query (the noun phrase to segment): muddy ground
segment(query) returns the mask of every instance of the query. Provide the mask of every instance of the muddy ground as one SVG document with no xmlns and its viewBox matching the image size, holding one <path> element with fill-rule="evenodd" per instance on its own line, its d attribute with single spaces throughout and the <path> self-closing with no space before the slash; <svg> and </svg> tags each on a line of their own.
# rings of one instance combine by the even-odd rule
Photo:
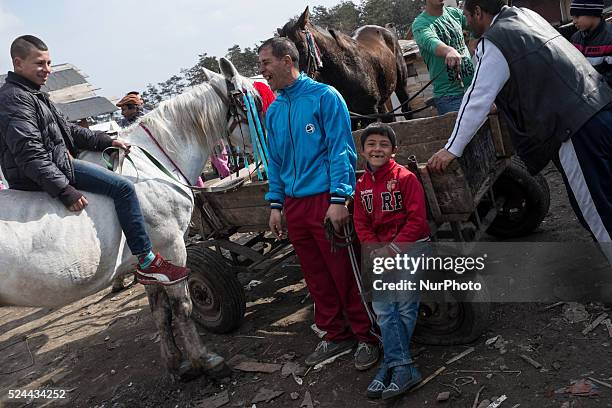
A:
<svg viewBox="0 0 612 408">
<path fill-rule="evenodd" d="M 222 400 L 226 392 L 229 400 L 224 407 L 253 407 L 252 400 L 262 388 L 283 393 L 269 402 L 257 402 L 256 407 L 302 407 L 306 393 L 310 394 L 314 407 L 471 407 L 478 390 L 484 385 L 480 400 L 508 396 L 500 407 L 612 407 L 612 390 L 600 385 L 595 396 L 569 396 L 555 391 L 588 376 L 612 383 L 612 339 L 602 325 L 586 335 L 581 333 L 586 325 L 603 311 L 603 305 L 587 304 L 588 321 L 572 323 L 564 319 L 562 306 L 544 310 L 545 304 L 493 304 L 489 328 L 473 345 L 475 351 L 447 368 L 444 372 L 420 389 L 392 402 L 371 401 L 365 398 L 364 391 L 375 370 L 359 373 L 353 368 L 351 356 L 345 356 L 319 371 L 310 371 L 299 386 L 291 376 L 284 379 L 278 371 L 270 374 L 234 372 L 229 379 L 219 382 L 201 378 L 188 382 L 174 381 L 167 376 L 159 360 L 159 344 L 142 287 L 136 286 L 117 295 L 110 295 L 108 289 L 61 309 L 0 308 L 0 407 L 43 406 L 97 407 L 210 407 L 219 406 L 207 399 L 216 396 Z M 201 334 L 210 347 L 228 358 L 237 355 L 262 362 L 281 363 L 291 360 L 301 363 L 319 340 L 309 326 L 312 322 L 312 306 L 295 259 L 290 259 L 261 279 L 264 283 L 247 292 L 248 307 L 244 324 L 234 333 L 226 335 Z M 537 241 L 588 241 L 589 237 L 579 225 L 568 204 L 560 178 L 554 169 L 549 168 L 544 172 L 551 188 L 552 202 L 550 212 L 541 226 L 528 240 Z M 424 377 L 434 372 L 452 356 L 465 350 L 469 346 L 420 346 L 415 347 L 416 361 Z M 65 400 L 8 400 L 8 390 L 24 388 L 65 390 Z M 536 369 L 520 358 L 518 354 L 525 354 L 542 364 L 544 368 Z M 462 373 L 457 370 L 519 371 L 515 373 Z M 444 391 L 451 391 L 450 401 L 437 402 L 435 396 Z M 499 335 L 496 347 L 484 345 L 486 340 Z"/>
</svg>

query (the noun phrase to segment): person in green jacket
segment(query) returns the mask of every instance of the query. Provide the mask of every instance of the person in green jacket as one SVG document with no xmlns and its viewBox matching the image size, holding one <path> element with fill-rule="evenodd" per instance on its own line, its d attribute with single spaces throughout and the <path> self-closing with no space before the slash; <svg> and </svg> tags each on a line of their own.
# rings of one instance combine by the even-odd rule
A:
<svg viewBox="0 0 612 408">
<path fill-rule="evenodd" d="M 459 110 L 464 92 L 471 83 L 474 72 L 474 68 L 468 48 L 465 43 L 463 31 L 468 29 L 466 19 L 460 8 L 444 6 L 444 0 L 426 0 L 425 10 L 415 19 L 412 25 L 412 30 L 420 52 L 428 68 L 430 78 L 434 79 L 433 84 L 434 103 L 440 115 L 450 112 Z"/>
</svg>

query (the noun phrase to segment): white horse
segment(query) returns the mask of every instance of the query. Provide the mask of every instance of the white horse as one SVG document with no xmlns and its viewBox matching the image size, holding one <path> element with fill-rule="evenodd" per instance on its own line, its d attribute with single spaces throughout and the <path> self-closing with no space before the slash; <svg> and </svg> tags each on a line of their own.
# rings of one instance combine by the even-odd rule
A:
<svg viewBox="0 0 612 408">
<path fill-rule="evenodd" d="M 0 192 L 0 305 L 49 307 L 63 305 L 92 294 L 108 286 L 116 276 L 132 271 L 137 261 L 127 248 L 111 198 L 85 192 L 90 205 L 80 213 L 69 212 L 58 200 L 50 198 L 47 193 L 4 190 Z M 202 171 L 211 149 L 230 129 L 228 110 L 229 95 L 226 78 L 237 88 L 256 92 L 249 80 L 239 75 L 231 63 L 223 58 L 219 64 L 224 75 L 208 72 L 209 81 L 164 103 L 120 134 L 121 138 L 148 151 L 179 179 L 186 177 L 182 182 L 193 185 Z M 186 265 L 186 250 L 184 240 L 194 203 L 191 190 L 165 174 L 148 159 L 139 148 L 132 147 L 130 157 L 134 163 L 134 168 L 126 161 L 123 166 L 125 176 L 134 182 L 153 248 L 175 264 Z M 178 371 L 182 356 L 174 341 L 171 323 L 173 316 L 184 341 L 187 356 L 192 366 L 213 372 L 225 365 L 222 358 L 206 350 L 190 317 L 192 306 L 186 281 L 170 286 L 147 285 L 146 290 L 153 316 L 160 334 L 162 358 L 170 372 Z M 233 128 L 233 139 L 251 138 L 248 127 L 241 123 Z M 140 124 L 144 125 L 157 140 L 166 153 L 165 155 Z"/>
</svg>

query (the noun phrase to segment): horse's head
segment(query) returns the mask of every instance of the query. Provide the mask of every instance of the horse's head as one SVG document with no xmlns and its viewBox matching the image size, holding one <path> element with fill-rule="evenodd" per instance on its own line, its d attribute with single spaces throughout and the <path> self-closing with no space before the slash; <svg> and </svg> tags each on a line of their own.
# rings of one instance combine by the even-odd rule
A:
<svg viewBox="0 0 612 408">
<path fill-rule="evenodd" d="M 247 110 L 244 104 L 244 96 L 247 92 L 255 96 L 256 100 L 259 100 L 259 96 L 253 85 L 253 81 L 239 74 L 234 65 L 228 59 L 220 58 L 219 65 L 221 74 L 205 69 L 206 82 L 210 85 L 221 100 L 227 109 L 226 119 L 227 131 L 226 135 L 228 135 L 233 144 L 245 149 L 251 152 L 252 146 L 248 123 L 248 116 Z M 224 135 L 219 135 L 220 138 Z"/>
<path fill-rule="evenodd" d="M 210 153 L 221 140 L 227 140 L 228 135 L 234 146 L 240 146 L 240 151 L 252 152 L 252 144 L 243 97 L 246 91 L 259 97 L 250 79 L 241 76 L 229 61 L 222 58 L 220 62 L 222 75 L 205 69 L 205 81 L 186 92 L 160 103 L 158 107 L 144 116 L 136 123 L 122 132 L 127 136 L 142 125 L 150 131 L 170 155 L 183 162 L 189 170 L 182 173 L 192 173 L 197 177 Z"/>
<path fill-rule="evenodd" d="M 298 19 L 294 19 L 288 22 L 281 28 L 277 29 L 279 36 L 287 38 L 295 44 L 299 54 L 299 67 L 301 71 L 305 72 L 312 77 L 316 73 L 317 69 L 315 58 L 316 49 L 313 49 L 312 44 L 309 44 L 308 36 L 310 36 L 318 30 L 316 26 L 310 22 L 309 6 L 305 10 Z"/>
</svg>

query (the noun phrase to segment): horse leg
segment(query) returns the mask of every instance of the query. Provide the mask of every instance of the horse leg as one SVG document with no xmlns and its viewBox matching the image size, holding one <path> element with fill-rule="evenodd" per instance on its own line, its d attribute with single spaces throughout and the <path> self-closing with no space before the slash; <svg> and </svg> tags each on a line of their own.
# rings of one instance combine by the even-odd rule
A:
<svg viewBox="0 0 612 408">
<path fill-rule="evenodd" d="M 214 377 L 221 378 L 229 375 L 230 371 L 223 358 L 215 353 L 209 351 L 201 339 L 196 329 L 195 324 L 191 318 L 192 304 L 186 281 L 165 287 L 177 328 L 181 334 L 185 347 L 185 351 L 190 362 L 193 370 L 198 371 L 203 369 L 205 373 Z"/>
<path fill-rule="evenodd" d="M 124 274 L 123 274 L 116 276 L 112 283 L 111 293 L 118 293 L 136 284 L 137 282 L 136 276 L 135 274 L 132 282 L 126 286 L 124 286 L 124 279 L 130 274 L 128 273 Z"/>
<path fill-rule="evenodd" d="M 172 311 L 168 297 L 165 291 L 160 287 L 156 285 L 146 285 L 145 288 L 153 318 L 160 337 L 161 358 L 168 371 L 172 374 L 178 375 L 180 366 L 182 359 L 182 355 L 175 342 L 172 329 Z"/>
<path fill-rule="evenodd" d="M 389 98 L 388 100 L 381 103 L 377 108 L 379 116 L 381 122 L 385 123 L 389 123 L 394 121 L 394 118 L 393 113 L 389 113 L 394 109 L 388 109 L 388 105 L 392 105 L 391 99 Z"/>
<path fill-rule="evenodd" d="M 413 118 L 412 109 L 409 103 L 405 103 L 409 100 L 408 77 L 408 69 L 399 45 L 397 38 L 394 38 L 395 48 L 396 68 L 397 78 L 395 88 L 395 93 L 402 107 L 401 109 L 404 114 L 405 119 L 409 120 Z"/>
</svg>

